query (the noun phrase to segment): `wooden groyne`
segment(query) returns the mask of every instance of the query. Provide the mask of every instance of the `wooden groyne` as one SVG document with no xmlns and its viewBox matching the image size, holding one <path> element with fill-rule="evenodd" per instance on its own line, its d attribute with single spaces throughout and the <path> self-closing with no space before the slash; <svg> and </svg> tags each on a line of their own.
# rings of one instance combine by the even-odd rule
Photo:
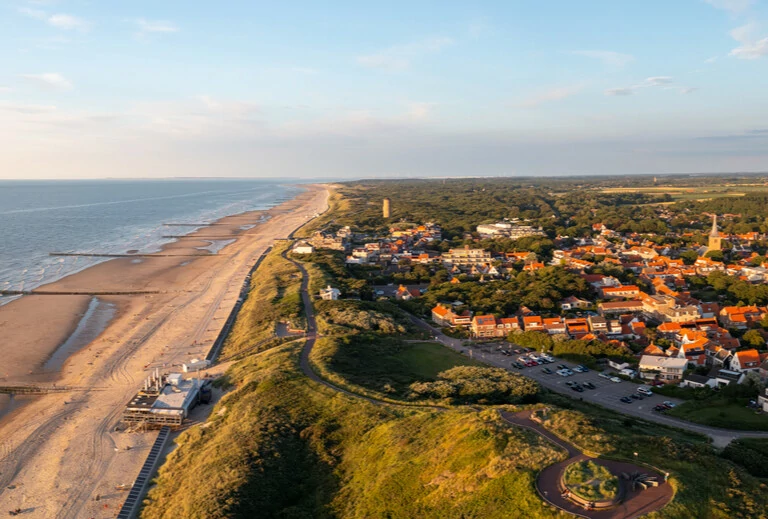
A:
<svg viewBox="0 0 768 519">
<path fill-rule="evenodd" d="M 74 391 L 81 391 L 85 389 L 66 386 L 48 386 L 26 385 L 20 385 L 16 386 L 0 386 L 0 394 L 27 395 L 40 395 L 44 394 Z"/>
<path fill-rule="evenodd" d="M 161 238 L 168 239 L 188 239 L 219 240 L 223 240 L 234 239 L 243 235 L 219 236 L 209 236 L 187 235 L 162 235 Z"/>
<path fill-rule="evenodd" d="M 49 256 L 66 256 L 89 257 L 120 258 L 146 258 L 169 257 L 203 257 L 215 255 L 210 253 L 204 254 L 178 254 L 156 253 L 137 254 L 121 253 L 93 253 L 71 252 L 49 252 Z"/>
<path fill-rule="evenodd" d="M 0 296 L 40 295 L 76 295 L 99 296 L 126 295 L 148 295 L 155 294 L 166 293 L 169 291 L 153 290 L 130 290 L 124 291 L 118 290 L 108 291 L 64 291 L 38 290 L 32 289 L 34 290 L 0 290 Z"/>
</svg>

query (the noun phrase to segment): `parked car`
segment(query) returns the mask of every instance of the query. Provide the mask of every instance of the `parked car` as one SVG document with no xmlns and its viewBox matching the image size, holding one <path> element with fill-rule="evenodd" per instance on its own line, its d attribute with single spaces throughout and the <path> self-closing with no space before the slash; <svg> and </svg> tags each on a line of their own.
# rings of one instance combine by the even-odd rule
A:
<svg viewBox="0 0 768 519">
<path fill-rule="evenodd" d="M 557 368 L 562 370 L 563 369 L 568 369 L 566 365 L 562 364 L 561 364 L 557 366 Z"/>
<path fill-rule="evenodd" d="M 668 410 L 669 408 L 666 406 L 662 404 L 661 404 L 654 406 L 653 410 L 657 412 L 664 412 Z"/>
<path fill-rule="evenodd" d="M 663 404 L 671 409 L 672 408 L 676 407 L 676 405 L 674 402 L 668 401 L 664 401 Z"/>
<path fill-rule="evenodd" d="M 542 369 L 542 372 L 546 374 L 552 374 L 553 372 L 552 370 L 546 367 Z"/>
<path fill-rule="evenodd" d="M 630 397 L 631 398 L 635 400 L 643 400 L 643 397 L 637 394 L 631 394 Z"/>
<path fill-rule="evenodd" d="M 612 375 L 608 373 L 599 373 L 598 376 L 602 378 L 609 379 L 609 381 L 612 377 Z"/>
<path fill-rule="evenodd" d="M 632 399 L 628 397 L 623 397 L 619 399 L 621 400 L 619 401 L 626 403 L 632 403 Z"/>
<path fill-rule="evenodd" d="M 584 382 L 583 385 L 585 387 L 588 389 L 596 389 L 596 387 L 593 383 L 589 382 Z"/>
<path fill-rule="evenodd" d="M 562 369 L 561 369 L 557 371 L 558 376 L 559 375 L 565 377 L 569 376 L 568 370 Z"/>
<path fill-rule="evenodd" d="M 571 389 L 577 392 L 583 392 L 584 390 L 580 385 L 576 384 L 572 386 L 571 385 Z"/>
<path fill-rule="evenodd" d="M 651 396 L 653 396 L 653 392 L 648 388 L 647 387 L 639 386 L 636 390 L 639 394 L 650 397 Z"/>
<path fill-rule="evenodd" d="M 521 369 L 525 368 L 525 366 L 519 362 L 513 362 L 512 365 L 514 367 L 517 369 Z"/>
<path fill-rule="evenodd" d="M 615 376 L 611 376 L 613 377 L 610 377 L 610 380 L 615 383 L 619 383 L 623 381 L 619 378 Z"/>
</svg>

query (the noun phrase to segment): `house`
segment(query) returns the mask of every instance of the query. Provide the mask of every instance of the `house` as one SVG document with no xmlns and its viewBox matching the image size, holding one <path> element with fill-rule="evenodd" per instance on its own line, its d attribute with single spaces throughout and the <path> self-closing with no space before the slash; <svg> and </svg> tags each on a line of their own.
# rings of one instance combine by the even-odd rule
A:
<svg viewBox="0 0 768 519">
<path fill-rule="evenodd" d="M 758 396 L 758 405 L 761 409 L 764 412 L 768 412 L 768 388 L 766 388 L 764 394 Z"/>
<path fill-rule="evenodd" d="M 329 284 L 326 289 L 320 290 L 319 294 L 322 300 L 338 300 L 341 293 L 339 289 L 332 288 Z"/>
<path fill-rule="evenodd" d="M 590 327 L 590 331 L 596 334 L 599 333 L 604 333 L 608 331 L 608 322 L 604 317 L 600 316 L 595 316 L 589 315 L 588 320 Z"/>
<path fill-rule="evenodd" d="M 571 319 L 566 319 L 565 322 L 567 329 L 568 334 L 574 337 L 578 337 L 583 336 L 589 333 L 589 324 L 586 318 L 573 318 Z"/>
<path fill-rule="evenodd" d="M 543 320 L 540 316 L 533 316 L 527 316 L 523 317 L 523 327 L 524 331 L 544 331 Z"/>
<path fill-rule="evenodd" d="M 472 319 L 470 328 L 473 337 L 480 338 L 496 337 L 496 318 L 492 315 L 479 315 L 481 316 L 476 316 Z"/>
<path fill-rule="evenodd" d="M 737 372 L 732 370 L 720 369 L 715 372 L 714 378 L 716 383 L 715 387 L 723 387 L 732 384 L 738 384 L 742 383 L 745 377 L 744 373 Z"/>
<path fill-rule="evenodd" d="M 438 304 L 437 306 L 432 309 L 432 321 L 441 326 L 451 327 L 466 326 L 471 326 L 471 313 L 467 309 L 460 314 L 455 313 L 453 310 L 443 305 Z"/>
<path fill-rule="evenodd" d="M 312 254 L 314 251 L 314 247 L 306 241 L 301 241 L 296 243 L 292 249 L 293 254 Z"/>
<path fill-rule="evenodd" d="M 736 372 L 742 373 L 752 371 L 759 371 L 761 362 L 760 361 L 760 356 L 756 348 L 747 350 L 736 352 L 731 359 L 730 364 L 730 370 Z"/>
<path fill-rule="evenodd" d="M 576 309 L 584 309 L 588 308 L 591 304 L 589 301 L 575 297 L 576 296 L 569 296 L 568 298 L 564 299 L 560 302 L 561 309 L 565 311 Z"/>
<path fill-rule="evenodd" d="M 406 301 L 417 298 L 421 297 L 421 292 L 416 288 L 409 288 L 401 284 L 395 293 L 395 299 Z"/>
<path fill-rule="evenodd" d="M 505 337 L 512 332 L 520 329 L 519 321 L 516 317 L 500 318 L 496 318 L 492 315 L 484 315 L 482 316 L 476 316 L 472 319 L 470 328 L 472 336 L 476 338 L 501 338 Z"/>
<path fill-rule="evenodd" d="M 639 365 L 639 369 L 641 378 L 659 380 L 663 382 L 676 382 L 681 380 L 688 363 L 687 359 L 683 358 L 662 357 L 656 356 L 643 355 L 640 360 Z"/>
<path fill-rule="evenodd" d="M 711 388 L 716 387 L 717 383 L 715 378 L 705 375 L 700 375 L 691 373 L 684 376 L 682 382 L 680 383 L 680 387 L 684 387 L 699 388 L 707 387 Z"/>
<path fill-rule="evenodd" d="M 635 285 L 624 285 L 620 286 L 611 286 L 600 288 L 601 296 L 605 299 L 626 299 L 639 297 L 640 293 L 639 287 Z"/>
<path fill-rule="evenodd" d="M 443 254 L 442 257 L 443 264 L 447 267 L 454 266 L 454 265 L 467 267 L 484 265 L 489 264 L 492 260 L 490 252 L 483 249 L 470 249 L 468 245 L 464 248 L 460 249 L 450 249 L 449 252 Z"/>
<path fill-rule="evenodd" d="M 760 321 L 766 312 L 766 307 L 748 306 L 726 306 L 721 309 L 719 315 L 722 326 L 726 328 L 746 329 L 751 325 Z"/>
<path fill-rule="evenodd" d="M 564 321 L 561 318 L 558 317 L 554 318 L 543 318 L 543 327 L 546 332 L 551 335 L 562 334 L 566 334 L 566 326 Z"/>
<path fill-rule="evenodd" d="M 601 316 L 605 316 L 630 313 L 643 313 L 643 305 L 642 301 L 636 300 L 632 300 L 630 301 L 615 301 L 600 303 L 598 305 L 598 312 Z"/>
</svg>

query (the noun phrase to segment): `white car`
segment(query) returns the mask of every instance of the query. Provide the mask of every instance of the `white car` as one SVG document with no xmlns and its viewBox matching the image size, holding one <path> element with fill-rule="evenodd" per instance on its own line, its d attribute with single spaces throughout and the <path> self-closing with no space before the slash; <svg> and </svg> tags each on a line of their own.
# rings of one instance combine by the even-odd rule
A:
<svg viewBox="0 0 768 519">
<path fill-rule="evenodd" d="M 568 370 L 562 369 L 557 371 L 557 374 L 561 376 L 565 377 L 569 376 Z"/>
<path fill-rule="evenodd" d="M 609 379 L 609 381 L 612 377 L 610 374 L 606 373 L 599 373 L 598 376 L 602 378 Z"/>
<path fill-rule="evenodd" d="M 676 406 L 676 404 L 670 401 L 664 401 L 663 404 L 671 408 L 677 407 Z"/>
<path fill-rule="evenodd" d="M 615 383 L 619 383 L 623 381 L 619 378 L 614 376 L 610 378 L 611 381 Z"/>
<path fill-rule="evenodd" d="M 648 397 L 653 396 L 653 392 L 649 389 L 641 386 L 636 389 L 637 393 Z"/>
</svg>

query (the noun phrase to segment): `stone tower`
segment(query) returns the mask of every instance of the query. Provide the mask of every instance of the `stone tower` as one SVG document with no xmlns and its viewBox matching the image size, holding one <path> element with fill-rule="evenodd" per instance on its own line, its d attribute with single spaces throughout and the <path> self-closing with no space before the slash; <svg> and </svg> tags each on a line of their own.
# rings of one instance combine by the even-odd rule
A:
<svg viewBox="0 0 768 519">
<path fill-rule="evenodd" d="M 721 245 L 722 238 L 718 232 L 717 223 L 717 219 L 716 215 L 713 215 L 712 229 L 709 238 L 708 248 L 707 251 L 717 251 L 721 250 Z"/>
<path fill-rule="evenodd" d="M 383 218 L 389 218 L 390 216 L 390 199 L 384 197 L 383 202 Z"/>
</svg>

